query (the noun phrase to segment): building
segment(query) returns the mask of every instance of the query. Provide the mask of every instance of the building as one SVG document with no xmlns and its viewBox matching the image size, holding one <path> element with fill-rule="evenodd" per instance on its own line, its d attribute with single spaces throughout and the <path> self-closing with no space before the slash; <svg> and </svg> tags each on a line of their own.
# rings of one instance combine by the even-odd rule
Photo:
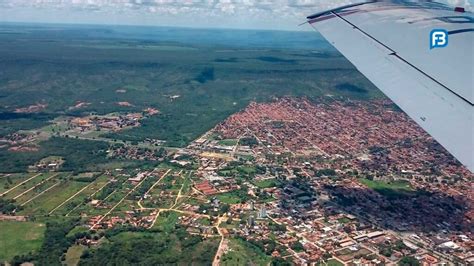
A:
<svg viewBox="0 0 474 266">
<path fill-rule="evenodd" d="M 255 218 L 252 214 L 250 217 L 249 215 L 248 221 L 248 225 L 250 226 L 254 226 L 255 224 Z"/>
</svg>

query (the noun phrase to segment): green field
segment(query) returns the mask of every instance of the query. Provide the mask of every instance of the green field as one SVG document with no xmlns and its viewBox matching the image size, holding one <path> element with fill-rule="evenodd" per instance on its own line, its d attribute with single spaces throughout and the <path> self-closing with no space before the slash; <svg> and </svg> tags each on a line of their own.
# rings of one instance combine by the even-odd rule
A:
<svg viewBox="0 0 474 266">
<path fill-rule="evenodd" d="M 231 204 L 235 204 L 240 203 L 249 199 L 249 197 L 245 192 L 241 191 L 230 191 L 232 192 L 228 192 L 216 195 L 216 198 L 220 200 L 222 203 Z"/>
<path fill-rule="evenodd" d="M 254 181 L 253 184 L 258 187 L 261 188 L 270 188 L 275 187 L 280 183 L 275 179 L 267 179 L 259 181 Z"/>
<path fill-rule="evenodd" d="M 0 221 L 0 263 L 3 261 L 10 260 L 17 255 L 22 255 L 39 250 L 42 244 L 46 227 L 44 223 L 24 222 Z"/>
<path fill-rule="evenodd" d="M 16 202 L 21 205 L 24 205 L 33 200 L 37 197 L 39 197 L 41 193 L 46 193 L 60 182 L 58 176 L 53 176 L 48 180 L 32 187 L 29 190 L 22 193 L 16 196 L 15 197 Z"/>
<path fill-rule="evenodd" d="M 233 265 L 268 265 L 271 261 L 271 257 L 262 252 L 259 248 L 249 243 L 239 239 L 229 239 L 229 250 L 221 259 L 221 264 L 230 266 Z"/>
<path fill-rule="evenodd" d="M 15 186 L 13 186 L 8 190 L 3 193 L 7 193 L 3 196 L 6 198 L 14 198 L 27 191 L 31 188 L 34 187 L 44 181 L 48 178 L 54 174 L 49 174 L 43 173 L 45 174 L 36 174 L 30 177 L 26 183 L 24 179 L 24 181 Z"/>
<path fill-rule="evenodd" d="M 182 214 L 172 211 L 168 211 L 170 212 L 161 212 L 154 225 L 153 229 L 158 229 L 165 232 L 171 232 L 174 230 L 180 216 L 184 216 Z"/>
<path fill-rule="evenodd" d="M 25 205 L 23 210 L 18 214 L 24 215 L 43 214 L 47 214 L 52 211 L 70 197 L 87 185 L 87 183 L 74 181 L 63 181 L 61 184 L 55 187 L 46 193 L 40 196 L 34 200 Z"/>
<path fill-rule="evenodd" d="M 412 195 L 416 192 L 411 186 L 409 182 L 404 180 L 398 180 L 389 182 L 381 181 L 376 181 L 363 178 L 364 179 L 359 179 L 361 183 L 372 189 L 380 194 L 389 198 L 397 198 Z"/>
<path fill-rule="evenodd" d="M 11 174 L 9 175 L 1 176 L 0 179 L 0 194 L 2 194 L 7 191 L 26 180 L 34 176 L 34 174 Z"/>
<path fill-rule="evenodd" d="M 318 266 L 343 266 L 344 264 L 334 259 L 332 259 L 328 260 L 329 261 L 319 263 Z"/>
<path fill-rule="evenodd" d="M 55 214 L 60 214 L 65 215 L 69 213 L 87 203 L 89 198 L 101 189 L 108 181 L 108 177 L 104 175 L 100 175 L 97 179 L 90 183 L 88 182 L 81 182 L 88 186 L 84 190 L 55 211 Z"/>
<path fill-rule="evenodd" d="M 218 144 L 224 146 L 234 146 L 238 144 L 238 140 L 236 139 L 224 139 L 226 140 L 222 140 L 218 141 Z"/>
<path fill-rule="evenodd" d="M 84 246 L 78 245 L 73 245 L 67 250 L 66 254 L 66 258 L 65 262 L 67 266 L 74 266 L 79 264 L 80 258 L 82 254 L 86 248 Z"/>
</svg>

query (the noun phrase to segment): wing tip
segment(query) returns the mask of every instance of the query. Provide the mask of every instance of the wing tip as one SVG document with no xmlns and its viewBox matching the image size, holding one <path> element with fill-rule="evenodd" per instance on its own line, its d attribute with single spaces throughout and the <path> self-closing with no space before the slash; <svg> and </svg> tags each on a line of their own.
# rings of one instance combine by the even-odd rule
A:
<svg viewBox="0 0 474 266">
<path fill-rule="evenodd" d="M 345 9 L 359 6 L 373 3 L 378 2 L 380 1 L 378 0 L 369 0 L 371 1 L 366 1 L 352 4 L 346 5 L 339 7 L 316 13 L 306 17 L 308 21 L 309 20 L 310 20 L 318 18 L 322 16 L 327 15 L 333 12 L 337 12 L 341 11 Z"/>
</svg>

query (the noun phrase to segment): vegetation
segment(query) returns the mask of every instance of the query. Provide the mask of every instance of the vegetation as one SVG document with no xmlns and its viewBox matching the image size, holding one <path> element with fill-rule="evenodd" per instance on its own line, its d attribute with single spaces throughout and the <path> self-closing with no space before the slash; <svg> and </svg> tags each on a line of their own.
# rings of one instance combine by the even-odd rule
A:
<svg viewBox="0 0 474 266">
<path fill-rule="evenodd" d="M 333 169 L 321 169 L 316 171 L 315 170 L 315 174 L 317 177 L 326 176 L 334 176 L 336 175 L 336 171 Z"/>
<path fill-rule="evenodd" d="M 184 229 L 178 228 L 173 234 L 161 233 L 157 234 L 148 232 L 123 232 L 109 237 L 108 241 L 95 250 L 83 253 L 79 266 L 80 265 L 156 265 L 173 264 L 184 265 L 191 261 L 198 265 L 209 265 L 211 264 L 218 245 L 218 239 L 209 239 L 205 240 L 198 236 L 188 234 Z"/>
<path fill-rule="evenodd" d="M 302 244 L 298 241 L 296 243 L 295 241 L 292 245 L 291 243 L 291 247 L 294 251 L 299 252 L 304 251 L 304 248 Z"/>
<path fill-rule="evenodd" d="M 15 34 L 1 34 L 0 39 L 0 67 L 3 71 L 0 87 L 0 137 L 21 129 L 33 129 L 49 124 L 52 119 L 64 114 L 78 116 L 92 112 L 103 114 L 119 111 L 140 112 L 149 107 L 159 108 L 161 114 L 145 119 L 140 127 L 104 135 L 112 139 L 138 141 L 150 138 L 166 140 L 168 145 L 183 146 L 208 130 L 231 114 L 237 112 L 252 101 L 266 101 L 275 97 L 288 95 L 316 97 L 329 94 L 360 99 L 377 97 L 381 95 L 347 60 L 329 48 L 326 42 L 321 40 L 313 33 L 238 31 L 215 30 L 187 31 L 155 28 L 152 35 L 145 28 L 127 27 L 115 27 L 85 28 L 78 26 L 32 27 L 13 25 L 2 25 L 8 31 L 22 32 L 21 39 Z M 14 113 L 15 109 L 28 107 L 40 103 L 48 105 L 43 109 L 32 113 Z M 82 108 L 71 108 L 80 101 L 90 103 Z M 254 139 L 243 140 L 244 145 L 253 145 Z M 116 102 L 129 102 L 131 106 L 118 106 Z M 245 43 L 237 39 L 245 37 Z M 313 49 L 319 49 L 316 55 Z M 29 97 L 24 97 L 26 91 Z"/>
<path fill-rule="evenodd" d="M 158 217 L 156 222 L 153 228 L 162 231 L 167 232 L 171 232 L 176 229 L 175 228 L 178 221 L 178 219 L 181 215 L 176 212 L 172 211 L 167 211 L 169 212 L 161 212 L 159 217 Z"/>
<path fill-rule="evenodd" d="M 254 146 L 258 145 L 258 140 L 254 137 L 245 137 L 240 140 L 241 145 L 246 146 L 254 147 Z"/>
<path fill-rule="evenodd" d="M 257 181 L 253 182 L 255 186 L 259 187 L 260 188 L 270 188 L 275 187 L 279 185 L 279 181 L 275 179 L 264 179 L 266 180 Z"/>
<path fill-rule="evenodd" d="M 267 265 L 271 261 L 271 257 L 262 252 L 259 247 L 252 244 L 241 239 L 229 239 L 229 247 L 230 251 L 224 254 L 221 260 L 221 265 Z"/>
<path fill-rule="evenodd" d="M 225 146 L 233 146 L 237 145 L 239 141 L 235 139 L 226 139 L 225 140 L 221 140 L 217 143 L 220 145 Z"/>
<path fill-rule="evenodd" d="M 0 214 L 13 214 L 17 209 L 18 211 L 18 207 L 15 203 L 15 200 L 11 199 L 5 199 L 2 197 L 0 197 Z"/>
<path fill-rule="evenodd" d="M 419 261 L 413 257 L 408 256 L 404 256 L 399 262 L 398 265 L 403 266 L 416 266 L 421 265 Z"/>
<path fill-rule="evenodd" d="M 72 245 L 68 250 L 65 256 L 65 264 L 68 265 L 77 265 L 83 253 L 86 249 L 87 248 L 81 245 Z"/>
<path fill-rule="evenodd" d="M 0 221 L 0 262 L 8 261 L 12 259 L 16 256 L 26 255 L 31 252 L 39 250 L 43 242 L 45 229 L 46 229 L 45 224 L 42 223 L 28 222 L 4 221 Z"/>
<path fill-rule="evenodd" d="M 323 263 L 319 263 L 318 266 L 343 266 L 344 264 L 340 262 L 339 261 L 334 259 L 331 259 Z"/>
<path fill-rule="evenodd" d="M 108 148 L 108 144 L 104 142 L 57 137 L 54 137 L 40 143 L 40 148 L 38 151 L 30 152 L 12 152 L 4 149 L 0 149 L 0 172 L 21 172 L 26 170 L 31 165 L 39 161 L 43 158 L 51 156 L 59 156 L 64 158 L 65 162 L 61 169 L 68 171 L 73 170 L 92 171 L 98 169 L 101 164 L 106 163 L 111 161 L 106 156 L 106 152 Z"/>
<path fill-rule="evenodd" d="M 95 195 L 95 199 L 99 200 L 103 200 L 112 193 L 116 190 L 121 188 L 123 184 L 124 183 L 118 182 L 110 182 L 99 192 Z"/>
<path fill-rule="evenodd" d="M 14 257 L 11 264 L 15 265 L 19 265 L 24 262 L 33 262 L 38 265 L 61 265 L 61 258 L 75 240 L 66 237 L 69 231 L 77 225 L 78 221 L 77 219 L 57 219 L 46 222 L 46 229 L 41 247 L 38 252 L 17 256 Z"/>
<path fill-rule="evenodd" d="M 409 182 L 404 180 L 400 180 L 388 182 L 382 181 L 369 180 L 369 179 L 364 178 L 359 181 L 371 189 L 375 191 L 388 198 L 398 198 L 414 194 L 415 190 L 411 187 Z"/>
<path fill-rule="evenodd" d="M 223 203 L 230 204 L 234 204 L 248 201 L 250 198 L 248 194 L 246 189 L 242 189 L 238 190 L 235 190 L 230 192 L 219 194 L 216 197 Z"/>
<path fill-rule="evenodd" d="M 19 214 L 26 215 L 30 215 L 47 214 L 61 204 L 67 199 L 86 186 L 87 184 L 81 182 L 73 181 L 64 181 L 47 192 L 49 193 L 43 194 L 34 200 L 25 205 Z"/>
</svg>

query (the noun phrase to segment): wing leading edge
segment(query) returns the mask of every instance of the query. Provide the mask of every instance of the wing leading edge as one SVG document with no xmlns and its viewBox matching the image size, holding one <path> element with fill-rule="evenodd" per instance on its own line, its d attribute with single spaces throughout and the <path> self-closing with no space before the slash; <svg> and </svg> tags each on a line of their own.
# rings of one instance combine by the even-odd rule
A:
<svg viewBox="0 0 474 266">
<path fill-rule="evenodd" d="M 460 13 L 443 5 L 430 2 L 411 2 L 397 3 L 385 1 L 369 1 L 322 12 L 308 17 L 308 22 L 317 30 L 370 80 L 472 172 L 474 172 L 473 144 L 474 140 L 473 105 L 474 77 L 474 19 L 471 13 Z M 430 30 L 442 28 L 449 32 L 449 47 L 430 50 Z"/>
</svg>

